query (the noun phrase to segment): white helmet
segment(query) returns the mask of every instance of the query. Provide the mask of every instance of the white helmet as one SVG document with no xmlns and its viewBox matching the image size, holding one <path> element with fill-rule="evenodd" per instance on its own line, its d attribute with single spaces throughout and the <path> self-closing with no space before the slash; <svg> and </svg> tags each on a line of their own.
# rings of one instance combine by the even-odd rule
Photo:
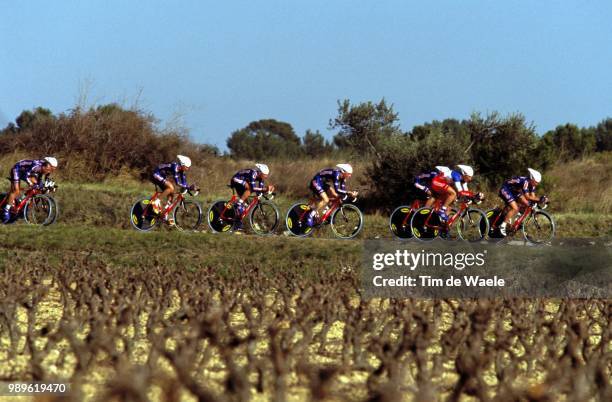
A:
<svg viewBox="0 0 612 402">
<path fill-rule="evenodd" d="M 43 158 L 45 162 L 49 163 L 52 167 L 56 168 L 58 166 L 58 162 L 56 158 L 54 157 L 52 157 L 48 156 L 50 157 L 45 157 Z"/>
<path fill-rule="evenodd" d="M 189 157 L 182 155 L 177 155 L 177 159 L 179 160 L 180 165 L 187 167 L 191 167 L 191 160 Z"/>
<path fill-rule="evenodd" d="M 268 175 L 270 171 L 269 168 L 266 164 L 258 163 L 256 164 L 255 165 L 256 169 L 260 171 L 262 174 L 267 175 Z"/>
<path fill-rule="evenodd" d="M 458 165 L 457 166 L 463 175 L 470 176 L 470 177 L 473 176 L 474 172 L 473 168 L 471 166 L 467 165 L 460 165 L 462 164 Z"/>
<path fill-rule="evenodd" d="M 531 168 L 528 168 L 529 174 L 530 179 L 533 180 L 538 183 L 541 182 L 542 177 L 540 172 Z"/>
<path fill-rule="evenodd" d="M 450 177 L 451 175 L 451 169 L 445 166 L 437 166 L 434 168 L 445 175 L 443 176 Z"/>
<path fill-rule="evenodd" d="M 341 171 L 345 173 L 351 174 L 353 173 L 353 169 L 351 165 L 346 163 L 340 163 L 335 166 L 341 170 Z"/>
</svg>

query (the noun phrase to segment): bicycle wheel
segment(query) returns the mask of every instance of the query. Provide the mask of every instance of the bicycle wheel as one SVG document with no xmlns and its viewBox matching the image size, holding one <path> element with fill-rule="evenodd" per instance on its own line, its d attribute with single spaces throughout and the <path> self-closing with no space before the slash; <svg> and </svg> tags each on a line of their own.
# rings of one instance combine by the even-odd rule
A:
<svg viewBox="0 0 612 402">
<path fill-rule="evenodd" d="M 293 235 L 301 237 L 305 237 L 311 235 L 314 229 L 306 224 L 306 217 L 309 212 L 310 208 L 307 203 L 297 203 L 290 207 L 287 213 L 286 218 L 286 226 L 289 231 Z"/>
<path fill-rule="evenodd" d="M 59 213 L 59 207 L 57 202 L 54 198 L 49 195 L 47 195 L 47 196 L 51 203 L 52 211 L 52 216 L 48 224 L 49 225 L 55 223 L 58 217 Z"/>
<path fill-rule="evenodd" d="M 196 230 L 201 223 L 202 219 L 202 209 L 199 203 L 194 201 L 186 200 L 182 200 L 176 207 L 173 212 L 175 223 L 178 228 L 185 230 Z"/>
<path fill-rule="evenodd" d="M 23 212 L 24 220 L 29 224 L 45 226 L 50 224 L 53 217 L 53 209 L 52 202 L 47 195 L 35 195 L 25 204 Z"/>
<path fill-rule="evenodd" d="M 251 211 L 249 215 L 249 223 L 254 232 L 259 235 L 265 235 L 272 234 L 278 226 L 280 219 L 280 212 L 275 204 L 266 200 L 261 200 Z"/>
<path fill-rule="evenodd" d="M 135 202 L 131 208 L 130 217 L 130 221 L 133 228 L 139 231 L 150 231 L 161 221 L 161 217 L 157 214 L 155 214 L 151 205 L 151 202 L 149 198 L 142 198 Z"/>
<path fill-rule="evenodd" d="M 543 211 L 535 211 L 522 223 L 522 230 L 525 240 L 535 244 L 541 244 L 550 241 L 554 237 L 555 231 L 555 224 L 551 215 Z"/>
<path fill-rule="evenodd" d="M 469 208 L 458 223 L 458 234 L 461 239 L 471 242 L 477 242 L 484 239 L 489 231 L 489 224 L 485 212 L 476 208 Z"/>
<path fill-rule="evenodd" d="M 391 213 L 389 221 L 389 226 L 390 230 L 394 236 L 400 239 L 409 239 L 413 237 L 412 231 L 410 229 L 410 221 L 412 213 L 410 206 L 399 206 Z"/>
<path fill-rule="evenodd" d="M 330 224 L 332 230 L 337 237 L 344 239 L 351 239 L 358 235 L 363 226 L 363 215 L 359 209 L 355 205 L 349 204 L 343 205 L 334 212 L 331 217 Z"/>
<path fill-rule="evenodd" d="M 207 217 L 208 224 L 211 230 L 215 233 L 220 233 L 231 232 L 234 227 L 234 220 L 236 215 L 235 210 L 226 200 L 217 200 L 212 204 L 208 210 Z"/>
<path fill-rule="evenodd" d="M 432 211 L 431 207 L 422 207 L 415 211 L 411 219 L 410 227 L 414 237 L 419 240 L 424 241 L 430 241 L 437 237 L 439 233 L 438 227 L 442 225 L 438 215 Z M 425 222 L 430 215 L 432 215 L 428 222 L 428 227 L 426 227 Z M 429 227 L 429 226 L 437 226 L 435 227 Z"/>
<path fill-rule="evenodd" d="M 504 217 L 499 215 L 503 214 L 503 208 L 495 208 L 487 211 L 486 214 L 487 220 L 486 224 L 481 221 L 481 231 L 487 230 L 489 240 L 494 242 L 498 242 L 506 238 L 500 233 L 499 227 Z M 488 230 L 486 229 L 488 224 Z M 495 225 L 492 223 L 495 222 Z"/>
</svg>

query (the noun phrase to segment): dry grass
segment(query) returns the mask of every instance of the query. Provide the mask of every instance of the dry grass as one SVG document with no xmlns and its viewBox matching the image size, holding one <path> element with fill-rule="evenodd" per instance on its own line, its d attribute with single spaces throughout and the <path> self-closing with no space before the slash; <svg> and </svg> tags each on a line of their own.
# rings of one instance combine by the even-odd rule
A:
<svg viewBox="0 0 612 402">
<path fill-rule="evenodd" d="M 558 209 L 568 212 L 589 212 L 603 214 L 612 214 L 612 153 L 607 152 L 579 160 L 557 165 L 545 174 L 545 187 L 551 195 L 553 205 L 559 205 Z"/>
</svg>

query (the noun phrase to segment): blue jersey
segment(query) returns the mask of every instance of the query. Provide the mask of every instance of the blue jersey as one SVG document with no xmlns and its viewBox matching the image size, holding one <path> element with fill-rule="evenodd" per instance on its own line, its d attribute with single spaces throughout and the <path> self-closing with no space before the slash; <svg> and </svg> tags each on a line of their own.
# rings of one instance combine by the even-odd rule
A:
<svg viewBox="0 0 612 402">
<path fill-rule="evenodd" d="M 464 191 L 468 191 L 468 187 L 467 183 L 463 180 L 463 176 L 461 172 L 454 170 L 452 170 L 450 176 L 445 176 L 445 177 L 450 179 L 454 183 L 455 187 L 459 192 Z"/>
<path fill-rule="evenodd" d="M 237 172 L 232 178 L 231 182 L 244 186 L 247 182 L 249 185 L 251 190 L 257 193 L 258 195 L 264 192 L 266 188 L 263 180 L 259 179 L 259 172 L 255 169 L 244 169 Z"/>
<path fill-rule="evenodd" d="M 153 173 L 153 177 L 158 180 L 162 182 L 166 180 L 168 176 L 172 176 L 177 185 L 185 189 L 189 187 L 187 183 L 186 177 L 184 172 L 179 170 L 180 164 L 177 162 L 173 162 L 171 163 L 164 163 L 157 166 Z"/>
<path fill-rule="evenodd" d="M 521 176 L 517 176 L 510 179 L 506 180 L 503 184 L 502 188 L 504 188 L 510 191 L 515 195 L 525 194 L 530 193 L 535 193 L 535 187 L 531 185 L 529 177 Z"/>
<path fill-rule="evenodd" d="M 46 162 L 43 160 L 22 160 L 17 162 L 11 170 L 11 181 L 19 181 L 21 180 L 29 182 L 29 178 L 32 177 L 39 179 L 43 175 L 42 168 Z"/>
<path fill-rule="evenodd" d="M 437 171 L 432 171 L 430 172 L 424 173 L 418 174 L 420 175 L 415 176 L 414 183 L 415 187 L 425 192 L 430 191 L 429 187 L 430 187 L 432 179 L 437 176 L 441 173 Z"/>
<path fill-rule="evenodd" d="M 324 184 L 328 183 L 332 183 L 334 190 L 340 195 L 345 196 L 347 193 L 345 180 L 342 176 L 341 170 L 336 168 L 328 168 L 320 171 L 313 177 L 312 182 L 324 187 Z"/>
</svg>

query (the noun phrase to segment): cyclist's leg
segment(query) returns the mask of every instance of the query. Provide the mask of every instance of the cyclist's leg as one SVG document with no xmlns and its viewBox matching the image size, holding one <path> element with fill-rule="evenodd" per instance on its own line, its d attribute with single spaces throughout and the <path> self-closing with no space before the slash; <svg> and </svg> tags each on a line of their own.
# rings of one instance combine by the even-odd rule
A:
<svg viewBox="0 0 612 402">
<path fill-rule="evenodd" d="M 432 193 L 436 195 L 436 197 L 442 200 L 443 204 L 438 212 L 438 214 L 441 220 L 444 221 L 448 220 L 448 215 L 446 214 L 446 210 L 456 195 L 454 191 L 444 179 L 440 177 L 435 177 L 437 178 L 432 179 L 431 185 L 431 189 Z"/>
<path fill-rule="evenodd" d="M 7 200 L 2 211 L 2 221 L 7 222 L 10 218 L 10 210 L 13 206 L 17 197 L 18 197 L 21 191 L 20 187 L 20 183 L 18 175 L 15 181 L 15 176 L 12 169 L 10 178 L 11 184 L 10 191 L 7 197 Z"/>
<path fill-rule="evenodd" d="M 449 185 L 446 190 L 445 199 L 443 204 L 443 208 L 445 209 L 449 207 L 452 202 L 456 199 L 456 195 L 457 195 L 456 191 Z"/>
<path fill-rule="evenodd" d="M 164 189 L 161 195 L 160 194 L 160 198 L 164 198 L 165 197 L 167 199 L 168 203 L 171 203 L 173 199 L 174 191 L 175 193 L 175 188 L 174 184 L 170 181 L 169 180 L 165 180 L 163 188 Z"/>
<path fill-rule="evenodd" d="M 236 192 L 239 198 L 236 203 L 236 208 L 237 218 L 243 214 L 246 207 L 246 202 L 251 193 L 250 187 L 248 183 L 242 180 L 234 179 L 236 180 L 232 180 L 232 187 Z M 234 228 L 235 231 L 239 231 L 243 229 L 241 219 L 237 219 Z"/>
<path fill-rule="evenodd" d="M 311 189 L 312 196 L 309 201 L 309 206 L 315 211 L 320 209 L 330 201 L 325 192 L 324 184 L 319 180 L 312 180 L 309 186 L 310 191 Z"/>
<path fill-rule="evenodd" d="M 327 188 L 324 192 L 320 193 L 320 200 L 317 204 L 317 211 L 319 212 L 328 205 L 329 205 L 330 199 L 334 197 L 334 195 L 330 188 Z"/>
<path fill-rule="evenodd" d="M 518 204 L 512 191 L 509 188 L 503 187 L 500 189 L 499 196 L 504 200 L 505 206 L 504 210 L 505 214 L 503 222 L 499 226 L 499 230 L 502 236 L 507 236 L 507 226 L 511 221 L 511 219 L 515 216 L 519 209 Z"/>
</svg>

